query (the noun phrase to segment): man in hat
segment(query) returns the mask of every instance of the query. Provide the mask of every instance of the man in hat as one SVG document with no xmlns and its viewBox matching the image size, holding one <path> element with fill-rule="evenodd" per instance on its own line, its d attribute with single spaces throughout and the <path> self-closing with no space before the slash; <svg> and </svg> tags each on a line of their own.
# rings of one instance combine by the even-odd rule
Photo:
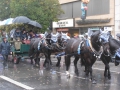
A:
<svg viewBox="0 0 120 90">
<path fill-rule="evenodd" d="M 10 43 L 8 42 L 6 37 L 1 38 L 4 40 L 0 43 L 0 53 L 3 57 L 4 61 L 3 59 L 3 64 L 4 68 L 8 68 L 7 62 L 8 56 L 11 52 Z"/>
</svg>

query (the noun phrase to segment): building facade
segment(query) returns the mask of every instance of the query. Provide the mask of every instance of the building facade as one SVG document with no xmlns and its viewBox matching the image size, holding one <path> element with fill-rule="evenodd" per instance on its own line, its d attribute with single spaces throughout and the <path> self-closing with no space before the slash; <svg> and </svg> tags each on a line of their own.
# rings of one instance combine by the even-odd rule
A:
<svg viewBox="0 0 120 90">
<path fill-rule="evenodd" d="M 115 35 L 118 33 L 120 33 L 120 0 L 115 0 Z"/>
<path fill-rule="evenodd" d="M 53 22 L 53 28 L 54 28 L 58 31 L 69 32 L 71 36 L 73 36 L 79 34 L 83 34 L 87 32 L 88 28 L 97 30 L 99 28 L 102 26 L 106 28 L 109 28 L 111 31 L 113 36 L 115 36 L 115 31 L 114 33 L 115 29 L 114 30 L 115 26 L 115 1 L 113 0 L 90 0 L 88 4 L 87 5 L 88 8 L 87 13 L 86 19 L 83 21 L 81 18 L 81 0 L 59 0 L 59 1 L 64 12 L 64 14 L 62 14 L 57 18 L 61 20 L 57 22 Z"/>
</svg>

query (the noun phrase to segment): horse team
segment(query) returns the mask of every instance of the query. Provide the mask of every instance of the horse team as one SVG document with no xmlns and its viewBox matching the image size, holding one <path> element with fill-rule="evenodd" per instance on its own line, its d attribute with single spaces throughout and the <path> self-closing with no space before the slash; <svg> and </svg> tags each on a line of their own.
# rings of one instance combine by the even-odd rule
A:
<svg viewBox="0 0 120 90">
<path fill-rule="evenodd" d="M 48 69 L 50 69 L 52 65 L 51 57 L 51 54 L 55 54 L 57 58 L 58 61 L 56 65 L 58 67 L 60 67 L 61 56 L 64 56 L 65 58 L 66 71 L 66 75 L 70 76 L 69 70 L 71 59 L 71 58 L 73 55 L 75 59 L 74 60 L 75 71 L 76 75 L 80 75 L 79 74 L 77 66 L 77 63 L 80 58 L 81 62 L 81 65 L 85 66 L 85 72 L 87 77 L 90 73 L 90 78 L 93 82 L 92 67 L 96 60 L 100 58 L 104 64 L 105 66 L 104 76 L 105 78 L 108 77 L 108 79 L 111 79 L 110 68 L 109 64 L 112 59 L 112 55 L 116 56 L 115 57 L 115 64 L 116 66 L 119 65 L 120 55 L 120 42 L 113 38 L 110 34 L 102 32 L 100 29 L 99 31 L 91 32 L 92 33 L 89 37 L 85 39 L 81 38 L 70 38 L 66 35 L 68 34 L 60 33 L 55 33 L 57 34 L 50 33 L 46 33 L 43 38 L 35 38 L 31 39 L 29 56 L 31 57 L 31 62 L 33 65 L 33 58 L 35 61 L 35 66 L 39 67 L 40 58 L 40 54 L 44 54 L 45 58 L 44 65 L 42 65 Z"/>
</svg>

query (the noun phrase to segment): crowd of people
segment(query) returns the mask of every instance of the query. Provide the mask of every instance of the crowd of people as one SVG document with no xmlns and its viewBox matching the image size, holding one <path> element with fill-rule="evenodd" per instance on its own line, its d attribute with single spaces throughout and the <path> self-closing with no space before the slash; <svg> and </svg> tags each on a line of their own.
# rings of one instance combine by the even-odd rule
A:
<svg viewBox="0 0 120 90">
<path fill-rule="evenodd" d="M 21 42 L 19 44 L 23 44 L 21 43 L 25 44 L 27 44 L 23 41 L 28 40 L 30 41 L 31 38 L 35 38 L 40 37 L 36 35 L 38 34 L 35 34 L 32 30 L 28 31 L 24 28 L 23 27 L 21 31 L 19 28 L 16 28 L 14 32 L 10 34 L 12 35 L 10 35 L 11 41 L 18 42 L 16 43 Z M 7 63 L 8 59 L 8 55 L 12 54 L 12 51 L 10 43 L 8 40 L 8 37 L 5 32 L 1 32 L 2 36 L 1 34 L 2 40 L 0 44 L 0 54 L 3 58 L 3 64 L 4 68 L 8 68 L 8 64 Z M 16 45 L 19 46 L 18 44 Z"/>
<path fill-rule="evenodd" d="M 18 27 L 13 33 L 11 36 L 12 39 L 15 40 L 20 39 L 21 41 L 24 40 L 30 40 L 32 38 L 38 37 L 36 33 L 31 30 L 30 31 L 26 31 L 25 27 L 24 29 L 23 27 L 21 31 Z"/>
</svg>

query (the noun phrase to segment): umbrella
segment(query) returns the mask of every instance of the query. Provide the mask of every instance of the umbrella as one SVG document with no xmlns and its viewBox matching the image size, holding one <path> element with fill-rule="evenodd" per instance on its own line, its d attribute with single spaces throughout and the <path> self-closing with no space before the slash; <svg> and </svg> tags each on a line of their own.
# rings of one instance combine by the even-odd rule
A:
<svg viewBox="0 0 120 90">
<path fill-rule="evenodd" d="M 12 24 L 13 18 L 9 18 L 5 20 L 0 22 L 0 25 L 7 25 Z"/>
<path fill-rule="evenodd" d="M 13 19 L 13 23 L 27 23 L 31 21 L 30 19 L 25 16 L 19 16 Z"/>
<path fill-rule="evenodd" d="M 13 38 L 14 33 L 16 29 L 14 27 L 10 32 L 10 37 Z"/>
<path fill-rule="evenodd" d="M 12 22 L 14 18 L 9 18 L 3 21 L 4 23 L 4 25 L 8 25 L 13 23 Z"/>
<path fill-rule="evenodd" d="M 120 33 L 117 33 L 116 36 L 119 37 L 120 37 Z"/>
<path fill-rule="evenodd" d="M 29 24 L 36 27 L 41 28 L 42 28 L 41 24 L 37 23 L 39 22 L 33 21 L 31 21 L 27 24 Z"/>
</svg>

